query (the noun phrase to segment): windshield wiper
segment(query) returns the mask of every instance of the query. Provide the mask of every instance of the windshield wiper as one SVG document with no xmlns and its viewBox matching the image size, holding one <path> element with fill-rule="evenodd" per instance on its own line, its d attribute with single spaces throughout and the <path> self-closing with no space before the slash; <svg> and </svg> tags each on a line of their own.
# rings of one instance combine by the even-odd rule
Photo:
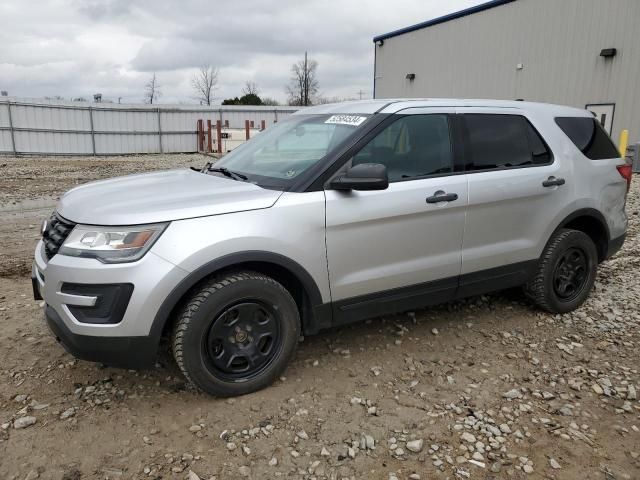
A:
<svg viewBox="0 0 640 480">
<path fill-rule="evenodd" d="M 213 164 L 212 162 L 206 162 L 205 166 L 200 168 L 191 166 L 190 169 L 197 172 L 204 173 L 208 171 L 209 169 Z"/>
<path fill-rule="evenodd" d="M 207 171 L 212 172 L 222 173 L 224 176 L 237 180 L 239 179 L 244 181 L 248 180 L 248 177 L 240 173 L 236 172 L 234 172 L 224 167 L 209 167 Z"/>
</svg>

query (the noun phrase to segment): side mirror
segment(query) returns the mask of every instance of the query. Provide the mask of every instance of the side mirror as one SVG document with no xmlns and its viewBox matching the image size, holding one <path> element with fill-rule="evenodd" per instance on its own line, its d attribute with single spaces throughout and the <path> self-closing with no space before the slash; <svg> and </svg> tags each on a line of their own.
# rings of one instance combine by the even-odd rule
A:
<svg viewBox="0 0 640 480">
<path fill-rule="evenodd" d="M 336 190 L 358 190 L 362 191 L 381 190 L 387 189 L 389 184 L 386 166 L 381 164 L 370 163 L 356 165 L 347 170 L 342 176 L 336 178 L 331 182 L 330 187 Z"/>
</svg>

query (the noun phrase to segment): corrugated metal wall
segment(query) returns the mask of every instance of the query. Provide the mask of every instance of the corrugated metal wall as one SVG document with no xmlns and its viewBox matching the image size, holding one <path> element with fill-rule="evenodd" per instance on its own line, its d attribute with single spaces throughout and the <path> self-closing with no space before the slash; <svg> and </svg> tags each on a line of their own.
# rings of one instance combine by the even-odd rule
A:
<svg viewBox="0 0 640 480">
<path fill-rule="evenodd" d="M 142 153 L 160 153 L 197 152 L 197 119 L 211 120 L 214 125 L 219 119 L 223 125 L 228 122 L 230 128 L 243 129 L 246 120 L 253 121 L 257 128 L 264 119 L 267 127 L 296 111 L 297 107 L 269 107 L 217 106 L 211 108 L 188 106 L 167 106 L 96 104 L 19 99 L 7 97 L 0 99 L 0 153 L 12 154 L 91 155 L 108 155 Z"/>
<path fill-rule="evenodd" d="M 397 97 L 433 97 L 521 99 L 569 105 L 583 108 L 588 104 L 615 103 L 613 134 L 615 140 L 623 128 L 629 129 L 631 141 L 640 141 L 640 0 L 517 0 L 488 10 L 387 39 L 382 46 L 376 46 L 375 92 L 376 98 Z M 603 48 L 617 48 L 617 56 L 611 59 L 600 57 Z M 416 73 L 415 81 L 406 80 L 407 73 Z M 524 64 L 518 71 L 517 64 Z"/>
</svg>

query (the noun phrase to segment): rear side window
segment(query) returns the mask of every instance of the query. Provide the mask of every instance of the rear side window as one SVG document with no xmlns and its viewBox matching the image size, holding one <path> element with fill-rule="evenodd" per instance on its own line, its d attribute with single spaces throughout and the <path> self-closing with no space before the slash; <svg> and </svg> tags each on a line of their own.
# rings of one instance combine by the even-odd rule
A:
<svg viewBox="0 0 640 480">
<path fill-rule="evenodd" d="M 518 115 L 486 114 L 464 114 L 469 151 L 468 161 L 466 169 L 472 171 L 523 167 L 547 164 L 551 162 L 552 158 L 551 152 L 541 137 L 525 117 Z"/>
<path fill-rule="evenodd" d="M 555 120 L 557 124 L 581 152 L 588 158 L 593 160 L 619 158 L 619 152 L 610 138 L 599 123 L 595 118 L 581 117 L 557 117 Z"/>
</svg>

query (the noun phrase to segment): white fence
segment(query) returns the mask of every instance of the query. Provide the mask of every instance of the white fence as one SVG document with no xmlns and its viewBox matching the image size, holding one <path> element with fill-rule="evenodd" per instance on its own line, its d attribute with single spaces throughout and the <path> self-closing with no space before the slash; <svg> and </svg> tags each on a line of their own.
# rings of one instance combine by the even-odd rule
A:
<svg viewBox="0 0 640 480">
<path fill-rule="evenodd" d="M 296 107 L 220 106 L 204 107 L 183 105 L 175 106 L 128 105 L 19 99 L 3 96 L 0 100 L 0 154 L 21 155 L 117 155 L 122 154 L 194 152 L 198 151 L 197 119 L 211 120 L 214 125 L 218 121 L 230 128 L 244 128 L 246 119 L 258 126 L 264 121 L 267 127 L 296 111 Z"/>
</svg>

